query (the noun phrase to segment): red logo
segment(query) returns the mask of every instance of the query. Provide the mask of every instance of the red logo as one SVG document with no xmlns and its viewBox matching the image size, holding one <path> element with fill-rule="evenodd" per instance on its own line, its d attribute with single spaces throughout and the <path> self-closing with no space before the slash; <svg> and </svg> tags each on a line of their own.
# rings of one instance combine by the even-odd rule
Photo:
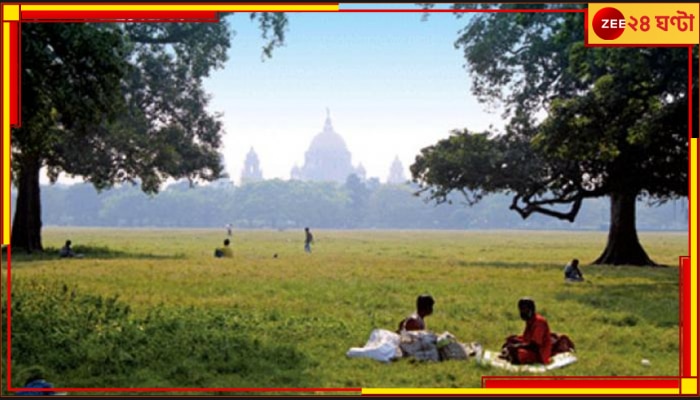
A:
<svg viewBox="0 0 700 400">
<path fill-rule="evenodd" d="M 599 10 L 595 15 L 592 22 L 594 32 L 601 38 L 605 40 L 613 40 L 621 36 L 624 31 L 626 24 L 623 13 L 616 9 L 611 7 L 607 7 Z"/>
</svg>

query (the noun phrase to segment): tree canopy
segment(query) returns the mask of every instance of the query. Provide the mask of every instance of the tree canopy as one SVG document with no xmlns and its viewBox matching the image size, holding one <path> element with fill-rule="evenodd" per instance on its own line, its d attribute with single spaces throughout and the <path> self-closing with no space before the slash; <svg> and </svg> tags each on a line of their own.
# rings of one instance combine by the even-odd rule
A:
<svg viewBox="0 0 700 400">
<path fill-rule="evenodd" d="M 128 23 L 22 24 L 22 126 L 12 130 L 12 165 L 13 179 L 19 190 L 12 235 L 12 245 L 29 250 L 41 250 L 41 208 L 39 192 L 39 172 L 46 166 L 50 180 L 55 181 L 61 172 L 82 177 L 100 190 L 121 182 L 139 183 L 144 191 L 155 194 L 166 179 L 212 180 L 222 176 L 222 165 L 219 150 L 223 128 L 219 115 L 206 110 L 209 98 L 203 89 L 202 80 L 214 69 L 223 67 L 230 46 L 231 30 L 225 18 L 219 23 Z M 263 57 L 269 57 L 274 48 L 283 44 L 287 22 L 286 15 L 278 13 L 252 13 L 251 18 L 258 21 L 263 35 L 268 41 L 263 48 Z"/>
<path fill-rule="evenodd" d="M 605 196 L 611 197 L 611 222 L 607 248 L 596 263 L 653 265 L 636 238 L 635 203 L 638 195 L 659 203 L 688 194 L 688 48 L 588 48 L 584 46 L 584 14 L 579 12 L 485 13 L 474 15 L 454 44 L 464 51 L 474 93 L 481 102 L 503 105 L 503 117 L 507 122 L 504 132 L 471 132 L 467 129 L 455 130 L 450 137 L 423 149 L 411 168 L 413 178 L 432 199 L 443 202 L 446 194 L 454 190 L 463 191 L 472 205 L 488 193 L 503 192 L 512 194 L 511 208 L 525 218 L 537 213 L 571 221 L 575 220 L 584 199 Z M 469 5 L 455 7 L 511 8 L 515 5 Z M 532 9 L 564 7 L 555 5 L 525 5 Z M 692 59 L 697 71 L 697 51 L 696 47 Z M 697 88 L 697 75 L 692 85 Z"/>
</svg>

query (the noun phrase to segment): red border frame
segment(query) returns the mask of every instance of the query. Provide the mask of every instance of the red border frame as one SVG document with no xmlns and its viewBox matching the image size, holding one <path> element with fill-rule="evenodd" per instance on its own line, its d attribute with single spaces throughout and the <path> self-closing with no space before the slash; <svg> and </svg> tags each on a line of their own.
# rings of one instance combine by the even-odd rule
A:
<svg viewBox="0 0 700 400">
<path fill-rule="evenodd" d="M 692 290 L 688 283 L 691 276 L 689 256 L 680 256 L 679 261 L 679 289 L 680 293 L 679 326 L 679 377 L 580 377 L 562 376 L 556 377 L 520 376 L 482 376 L 482 388 L 534 389 L 539 388 L 580 388 L 584 389 L 601 388 L 681 388 L 681 378 L 690 377 L 691 365 L 690 357 L 685 357 L 683 350 L 690 348 L 691 334 L 690 325 L 682 321 L 690 321 L 690 304 L 683 299 L 689 299 Z M 16 127 L 21 125 L 21 115 L 19 107 L 21 103 L 21 77 L 18 72 L 21 65 L 19 23 L 54 22 L 155 22 L 218 22 L 218 12 L 208 11 L 20 11 L 20 21 L 10 23 L 10 125 Z M 7 249 L 7 330 L 7 373 L 8 391 L 122 392 L 306 392 L 361 392 L 362 388 L 66 388 L 38 389 L 12 388 L 11 380 L 11 244 Z M 588 8 L 581 10 L 574 9 L 548 10 L 516 9 L 508 10 L 441 10 L 340 9 L 336 12 L 354 13 L 375 12 L 404 13 L 419 13 L 524 12 L 552 12 L 561 13 L 584 12 L 584 43 L 586 47 L 687 47 L 689 56 L 689 92 L 692 88 L 692 45 L 612 45 L 589 45 L 588 40 Z M 689 103 L 689 144 L 692 136 L 692 92 Z M 100 3 L 126 5 L 147 3 Z M 336 3 L 293 3 L 319 5 Z M 291 12 L 330 12 L 326 11 L 286 11 Z M 281 3 L 260 3 L 268 5 Z"/>
<path fill-rule="evenodd" d="M 651 388 L 660 388 L 671 389 L 680 387 L 680 378 L 675 377 L 667 378 L 650 379 L 647 377 L 629 377 L 601 380 L 594 377 L 577 377 L 573 378 L 567 377 L 513 376 L 507 377 L 485 377 L 482 382 L 484 388 L 526 388 L 530 389 L 537 388 L 591 388 L 591 381 L 595 381 L 595 388 L 614 388 L 618 389 L 623 388 L 632 389 Z"/>
<path fill-rule="evenodd" d="M 122 22 L 126 21 L 131 22 L 218 22 L 218 13 L 214 11 L 21 11 L 20 21 L 25 22 L 102 22 L 108 20 L 111 22 Z"/>
</svg>

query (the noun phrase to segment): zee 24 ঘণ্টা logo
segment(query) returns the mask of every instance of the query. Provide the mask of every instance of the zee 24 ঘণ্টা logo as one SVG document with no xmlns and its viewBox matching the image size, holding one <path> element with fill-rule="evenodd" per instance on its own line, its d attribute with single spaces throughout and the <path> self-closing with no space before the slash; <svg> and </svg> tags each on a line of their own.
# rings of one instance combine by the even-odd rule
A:
<svg viewBox="0 0 700 400">
<path fill-rule="evenodd" d="M 629 15 L 626 19 L 621 11 L 612 7 L 606 7 L 599 10 L 595 15 L 592 21 L 592 26 L 596 35 L 602 39 L 607 40 L 613 40 L 619 38 L 624 32 L 626 28 L 636 32 L 646 32 L 653 31 L 657 29 L 664 32 L 674 29 L 680 32 L 693 31 L 693 21 L 695 16 L 679 10 L 673 15 L 654 15 L 653 18 L 647 15 Z"/>
</svg>

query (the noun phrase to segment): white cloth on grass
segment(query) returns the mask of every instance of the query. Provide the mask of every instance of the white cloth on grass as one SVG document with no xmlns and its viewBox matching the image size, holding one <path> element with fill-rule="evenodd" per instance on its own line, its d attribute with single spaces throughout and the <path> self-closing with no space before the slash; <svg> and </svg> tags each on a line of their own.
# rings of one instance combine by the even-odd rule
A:
<svg viewBox="0 0 700 400">
<path fill-rule="evenodd" d="M 383 329 L 373 329 L 367 342 L 364 347 L 351 347 L 345 355 L 352 358 L 369 358 L 384 362 L 388 362 L 402 357 L 402 353 L 399 345 L 401 340 L 400 335 L 394 332 Z"/>
<path fill-rule="evenodd" d="M 504 359 L 498 357 L 501 352 L 486 350 L 481 357 L 476 359 L 480 364 L 487 365 L 515 372 L 522 372 L 543 373 L 555 369 L 561 368 L 576 362 L 578 358 L 571 352 L 566 352 L 557 354 L 551 357 L 550 363 L 546 365 L 540 364 L 513 364 Z"/>
</svg>

